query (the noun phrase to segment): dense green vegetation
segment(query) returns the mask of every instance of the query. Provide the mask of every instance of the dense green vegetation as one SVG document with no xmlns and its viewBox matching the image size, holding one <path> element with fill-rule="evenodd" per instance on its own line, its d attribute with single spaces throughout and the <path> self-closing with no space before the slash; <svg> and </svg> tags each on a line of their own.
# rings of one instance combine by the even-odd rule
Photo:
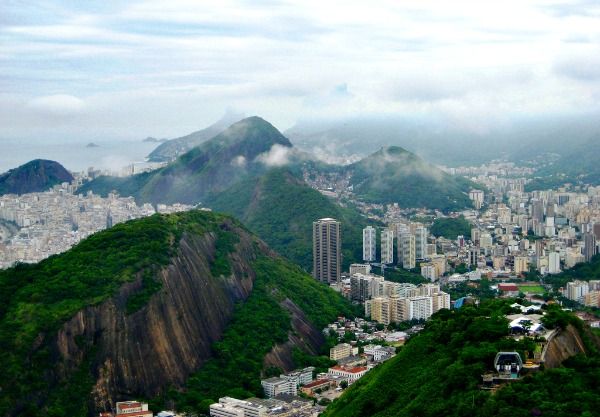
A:
<svg viewBox="0 0 600 417">
<path fill-rule="evenodd" d="M 197 204 L 203 202 L 209 194 L 219 192 L 242 180 L 259 175 L 267 169 L 267 165 L 262 162 L 259 156 L 270 151 L 273 146 L 291 147 L 289 140 L 270 124 L 259 117 L 250 117 L 232 125 L 222 132 L 192 149 L 164 167 L 148 173 L 139 174 L 124 178 L 102 177 L 85 184 L 80 188 L 81 192 L 91 191 L 103 195 L 114 189 L 122 195 L 133 195 L 138 202 L 165 203 L 178 203 Z"/>
<path fill-rule="evenodd" d="M 503 314 L 509 312 L 511 300 L 493 300 L 482 303 L 480 308 L 467 306 L 455 311 L 441 310 L 426 323 L 425 330 L 409 340 L 397 356 L 369 373 L 356 383 L 326 410 L 326 417 L 375 416 L 490 416 L 517 416 L 546 415 L 551 416 L 596 415 L 600 402 L 597 394 L 600 371 L 597 350 L 589 337 L 584 339 L 589 353 L 588 357 L 576 357 L 565 362 L 562 368 L 537 373 L 503 387 L 494 395 L 480 389 L 481 375 L 492 368 L 494 356 L 499 351 L 517 351 L 524 357 L 526 351 L 531 352 L 534 347 L 530 339 L 515 340 L 508 337 L 508 326 Z M 574 324 L 583 332 L 581 321 L 554 306 L 557 324 Z"/>
<path fill-rule="evenodd" d="M 352 182 L 355 194 L 366 201 L 377 203 L 392 203 L 396 202 L 402 207 L 421 207 L 434 208 L 446 211 L 461 209 L 470 206 L 470 201 L 467 194 L 470 188 L 474 186 L 471 182 L 461 177 L 449 175 L 415 155 L 399 147 L 387 147 L 354 164 L 348 166 L 347 170 L 352 173 Z"/>
<path fill-rule="evenodd" d="M 127 312 L 133 312 L 142 307 L 154 292 L 160 289 L 160 284 L 155 281 L 151 272 L 159 266 L 167 264 L 177 247 L 181 233 L 187 231 L 201 234 L 206 231 L 215 229 L 224 216 L 193 211 L 169 216 L 156 215 L 146 218 L 121 224 L 90 237 L 64 254 L 54 256 L 34 265 L 23 264 L 0 272 L 0 368 L 4 377 L 0 383 L 0 415 L 5 415 L 7 410 L 15 406 L 17 400 L 36 393 L 43 396 L 50 390 L 50 381 L 44 377 L 45 371 L 53 366 L 48 344 L 56 330 L 82 308 L 100 303 L 113 295 L 122 284 L 134 280 L 141 272 L 142 278 L 142 290 L 128 299 Z M 44 415 L 46 411 L 32 405 L 32 409 L 23 410 L 22 415 Z"/>
<path fill-rule="evenodd" d="M 452 300 L 456 300 L 463 297 L 470 296 L 474 296 L 482 300 L 486 300 L 496 298 L 497 292 L 491 289 L 491 284 L 490 280 L 486 278 L 482 278 L 479 282 L 478 287 L 472 287 L 468 285 L 465 282 L 457 283 L 451 286 L 444 287 L 444 291 L 450 294 Z"/>
<path fill-rule="evenodd" d="M 444 237 L 452 240 L 456 240 L 457 236 L 461 235 L 468 239 L 470 238 L 471 232 L 471 224 L 462 216 L 455 218 L 449 217 L 436 219 L 433 223 L 430 229 L 431 234 L 437 237 Z"/>
<path fill-rule="evenodd" d="M 281 168 L 271 170 L 261 177 L 248 179 L 211 198 L 208 203 L 213 209 L 234 215 L 279 253 L 308 270 L 312 270 L 312 222 L 320 218 L 332 217 L 342 221 L 342 239 L 343 261 L 345 269 L 351 263 L 360 261 L 362 257 L 362 228 L 366 226 L 366 220 L 356 211 L 350 208 L 341 207 L 331 200 L 307 185 L 289 170 Z"/>
<path fill-rule="evenodd" d="M 547 164 L 535 172 L 536 178 L 526 186 L 526 191 L 544 189 L 556 188 L 567 183 L 578 185 L 585 184 L 596 185 L 600 184 L 600 167 L 597 160 L 597 153 L 592 151 L 597 149 L 598 137 L 598 126 L 596 125 L 593 131 L 588 132 L 587 140 L 570 143 L 568 150 L 561 146 L 558 159 Z M 577 130 L 582 129 L 582 126 L 578 125 Z M 573 133 L 569 131 L 569 136 Z"/>
<path fill-rule="evenodd" d="M 421 275 L 415 271 L 410 270 L 406 270 L 399 267 L 395 268 L 385 268 L 384 274 L 381 273 L 381 268 L 372 266 L 372 271 L 379 275 L 383 275 L 386 280 L 395 282 L 406 283 L 411 283 L 417 285 L 429 282 L 428 280 Z"/>
<path fill-rule="evenodd" d="M 10 170 L 0 175 L 0 195 L 5 194 L 20 194 L 45 191 L 62 182 L 71 182 L 73 179 L 72 175 L 58 162 L 46 160 L 36 159 L 18 167 Z"/>
<path fill-rule="evenodd" d="M 586 281 L 600 279 L 600 255 L 595 255 L 590 262 L 584 262 L 577 264 L 572 268 L 563 271 L 562 273 L 554 275 L 548 275 L 544 277 L 544 283 L 552 285 L 555 291 L 562 287 L 565 287 L 567 282 L 578 280 Z"/>
<path fill-rule="evenodd" d="M 261 374 L 265 371 L 263 363 L 264 356 L 277 344 L 288 340 L 288 334 L 292 329 L 290 323 L 290 313 L 279 303 L 288 298 L 303 311 L 311 322 L 320 330 L 340 315 L 353 316 L 356 312 L 340 295 L 320 284 L 296 266 L 286 261 L 263 257 L 254 262 L 253 267 L 257 275 L 252 293 L 246 302 L 237 306 L 232 321 L 220 342 L 214 344 L 214 357 L 204 364 L 202 368 L 189 379 L 185 390 L 181 392 L 173 390 L 168 395 L 181 410 L 205 412 L 209 404 L 217 401 L 220 396 L 229 395 L 239 398 L 246 398 L 250 396 L 262 396 L 262 388 L 260 384 Z M 300 351 L 294 353 L 298 366 L 306 364 L 307 356 Z"/>
<path fill-rule="evenodd" d="M 564 186 L 566 184 L 577 184 L 581 181 L 573 177 L 562 175 L 548 175 L 550 176 L 539 177 L 535 177 L 529 182 L 525 186 L 525 191 L 530 192 L 538 190 L 542 190 L 557 189 Z"/>
</svg>

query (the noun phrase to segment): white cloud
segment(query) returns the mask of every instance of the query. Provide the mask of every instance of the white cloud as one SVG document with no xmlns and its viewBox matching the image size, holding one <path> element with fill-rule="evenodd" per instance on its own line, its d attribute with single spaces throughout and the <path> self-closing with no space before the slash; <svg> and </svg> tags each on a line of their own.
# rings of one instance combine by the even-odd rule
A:
<svg viewBox="0 0 600 417">
<path fill-rule="evenodd" d="M 277 144 L 274 144 L 269 151 L 261 154 L 256 157 L 256 160 L 270 167 L 278 167 L 283 166 L 289 163 L 290 154 L 292 150 L 292 148 Z"/>
<path fill-rule="evenodd" d="M 78 98 L 70 95 L 62 94 L 57 94 L 55 95 L 43 96 L 34 98 L 28 102 L 28 106 L 32 109 L 38 112 L 56 116 L 68 116 L 80 114 L 85 108 L 85 102 Z"/>
<path fill-rule="evenodd" d="M 243 167 L 245 166 L 247 162 L 246 158 L 242 155 L 239 155 L 237 156 L 231 160 L 231 165 L 239 167 Z"/>
</svg>

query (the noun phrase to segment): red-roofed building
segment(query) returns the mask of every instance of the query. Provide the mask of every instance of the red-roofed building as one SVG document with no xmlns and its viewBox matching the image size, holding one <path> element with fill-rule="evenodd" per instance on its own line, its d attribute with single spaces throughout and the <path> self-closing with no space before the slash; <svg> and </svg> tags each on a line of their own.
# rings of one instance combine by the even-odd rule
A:
<svg viewBox="0 0 600 417">
<path fill-rule="evenodd" d="M 334 377 L 340 377 L 347 380 L 349 385 L 350 385 L 360 378 L 367 372 L 368 368 L 360 366 L 358 367 L 352 367 L 334 366 L 328 369 L 328 374 Z"/>
<path fill-rule="evenodd" d="M 117 402 L 116 407 L 116 417 L 153 417 L 153 413 L 148 410 L 148 404 L 135 401 L 125 401 L 123 402 Z"/>
<path fill-rule="evenodd" d="M 501 294 L 502 295 L 506 297 L 514 297 L 518 296 L 519 292 L 519 289 L 517 285 L 513 283 L 502 283 L 498 284 L 498 290 Z"/>
<path fill-rule="evenodd" d="M 301 391 L 306 394 L 308 395 L 312 395 L 318 390 L 322 390 L 327 389 L 331 387 L 333 383 L 334 382 L 329 379 L 319 379 L 305 385 L 301 387 Z"/>
</svg>

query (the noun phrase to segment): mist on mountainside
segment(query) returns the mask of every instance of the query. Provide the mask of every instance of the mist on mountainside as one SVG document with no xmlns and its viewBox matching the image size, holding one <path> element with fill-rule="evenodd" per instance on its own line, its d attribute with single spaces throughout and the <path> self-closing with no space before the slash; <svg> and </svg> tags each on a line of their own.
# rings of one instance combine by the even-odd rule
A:
<svg viewBox="0 0 600 417">
<path fill-rule="evenodd" d="M 452 166 L 481 164 L 495 159 L 505 159 L 516 162 L 524 162 L 541 155 L 552 153 L 560 154 L 584 151 L 600 140 L 600 119 L 587 114 L 534 116 L 518 115 L 476 126 L 457 122 L 449 117 L 379 114 L 333 119 L 302 119 L 283 133 L 299 148 L 315 153 L 320 159 L 353 162 L 385 146 L 400 146 L 433 163 Z"/>
</svg>

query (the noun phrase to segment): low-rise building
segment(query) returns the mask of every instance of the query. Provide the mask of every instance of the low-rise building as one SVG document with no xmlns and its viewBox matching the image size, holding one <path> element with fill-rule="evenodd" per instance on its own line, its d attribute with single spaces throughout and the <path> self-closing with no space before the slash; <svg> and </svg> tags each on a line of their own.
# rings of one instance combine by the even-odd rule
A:
<svg viewBox="0 0 600 417">
<path fill-rule="evenodd" d="M 116 403 L 116 417 L 153 417 L 153 413 L 148 408 L 148 404 L 137 401 L 123 401 Z"/>
<path fill-rule="evenodd" d="M 335 346 L 330 349 L 330 359 L 335 361 L 352 355 L 352 346 L 346 343 L 342 343 Z"/>
<path fill-rule="evenodd" d="M 229 397 L 221 397 L 218 403 L 211 404 L 209 408 L 210 414 L 211 417 L 265 417 L 267 414 L 267 408 L 261 404 L 257 404 L 250 401 L 236 399 Z"/>
<path fill-rule="evenodd" d="M 338 377 L 348 382 L 348 386 L 352 384 L 363 376 L 367 372 L 368 368 L 366 367 L 349 367 L 335 366 L 328 369 L 328 374 L 334 377 Z"/>
<path fill-rule="evenodd" d="M 273 377 L 261 381 L 262 386 L 266 397 L 271 398 L 275 397 L 281 394 L 297 395 L 297 385 L 294 381 L 287 379 L 279 377 Z"/>
</svg>

